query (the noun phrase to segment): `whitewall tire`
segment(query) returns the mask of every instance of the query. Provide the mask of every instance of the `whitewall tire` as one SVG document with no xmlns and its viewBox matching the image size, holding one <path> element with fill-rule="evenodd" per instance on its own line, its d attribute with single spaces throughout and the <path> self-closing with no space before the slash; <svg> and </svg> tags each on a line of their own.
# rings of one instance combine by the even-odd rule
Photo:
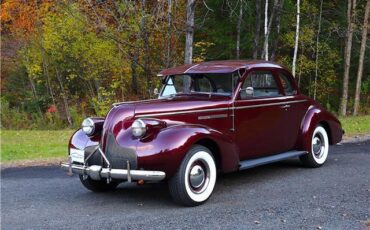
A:
<svg viewBox="0 0 370 230">
<path fill-rule="evenodd" d="M 211 195 L 215 186 L 217 174 L 216 164 L 213 156 L 209 149 L 200 145 L 194 145 L 188 152 L 181 164 L 178 171 L 169 181 L 169 188 L 172 198 L 179 204 L 187 206 L 195 206 L 201 204 L 207 200 Z"/>
<path fill-rule="evenodd" d="M 329 146 L 329 141 L 327 133 L 324 127 L 323 127 L 319 125 L 315 129 L 312 135 L 311 140 L 311 146 L 310 151 L 308 154 L 304 155 L 300 158 L 303 164 L 309 167 L 319 167 L 323 165 L 326 161 L 328 156 Z"/>
</svg>

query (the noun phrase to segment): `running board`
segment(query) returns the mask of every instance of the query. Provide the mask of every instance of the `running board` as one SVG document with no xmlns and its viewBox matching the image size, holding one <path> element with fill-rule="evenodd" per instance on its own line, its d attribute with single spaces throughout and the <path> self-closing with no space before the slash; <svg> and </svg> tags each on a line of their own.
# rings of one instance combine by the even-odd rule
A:
<svg viewBox="0 0 370 230">
<path fill-rule="evenodd" d="M 242 170 L 251 168 L 279 161 L 286 159 L 303 155 L 307 153 L 306 151 L 290 151 L 282 153 L 275 155 L 273 155 L 265 157 L 254 159 L 242 161 L 239 164 L 239 170 Z"/>
</svg>

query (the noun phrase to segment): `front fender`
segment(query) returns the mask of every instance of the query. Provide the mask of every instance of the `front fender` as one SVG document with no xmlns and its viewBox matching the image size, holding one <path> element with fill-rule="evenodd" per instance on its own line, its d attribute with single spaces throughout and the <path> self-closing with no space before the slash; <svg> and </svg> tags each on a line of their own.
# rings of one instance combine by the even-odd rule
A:
<svg viewBox="0 0 370 230">
<path fill-rule="evenodd" d="M 69 143 L 69 149 L 72 148 L 83 150 L 88 147 L 98 145 L 101 137 L 102 136 L 98 135 L 91 137 L 87 136 L 81 129 L 78 129 L 71 137 Z"/>
<path fill-rule="evenodd" d="M 237 170 L 239 159 L 235 146 L 231 137 L 217 131 L 203 126 L 182 124 L 168 127 L 161 130 L 151 138 L 141 140 L 137 143 L 136 150 L 138 157 L 138 167 L 148 170 L 158 170 L 165 171 L 167 176 L 170 177 L 177 171 L 184 157 L 192 145 L 193 145 L 202 140 L 209 140 L 216 144 L 218 148 L 218 158 L 221 171 L 226 172 Z"/>
</svg>

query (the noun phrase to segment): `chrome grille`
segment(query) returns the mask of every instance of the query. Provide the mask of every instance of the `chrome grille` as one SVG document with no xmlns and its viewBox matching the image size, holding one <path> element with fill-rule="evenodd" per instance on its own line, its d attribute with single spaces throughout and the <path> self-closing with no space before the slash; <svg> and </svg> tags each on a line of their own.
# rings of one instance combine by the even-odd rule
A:
<svg viewBox="0 0 370 230">
<path fill-rule="evenodd" d="M 112 168 L 121 169 L 127 169 L 127 161 L 129 161 L 131 170 L 132 169 L 137 169 L 137 156 L 135 150 L 130 148 L 121 147 L 117 142 L 113 134 L 112 133 L 108 133 L 105 149 L 104 153 L 111 164 Z"/>
</svg>

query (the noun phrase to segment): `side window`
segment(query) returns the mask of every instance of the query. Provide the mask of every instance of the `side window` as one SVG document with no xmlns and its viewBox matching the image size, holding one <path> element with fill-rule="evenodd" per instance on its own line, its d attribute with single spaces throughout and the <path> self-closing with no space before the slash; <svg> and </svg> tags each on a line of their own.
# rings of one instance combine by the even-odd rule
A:
<svg viewBox="0 0 370 230">
<path fill-rule="evenodd" d="M 275 97 L 280 95 L 278 85 L 272 73 L 268 71 L 254 71 L 249 74 L 243 84 L 242 87 L 240 95 L 241 99 L 264 97 Z"/>
<path fill-rule="evenodd" d="M 295 95 L 296 93 L 295 89 L 294 89 L 291 81 L 284 73 L 280 72 L 279 75 L 281 82 L 285 92 L 285 95 Z"/>
<path fill-rule="evenodd" d="M 201 78 L 197 78 L 198 89 L 195 91 L 202 92 L 212 92 L 213 90 L 212 91 L 212 86 L 210 82 L 207 77 L 203 77 Z"/>
</svg>

